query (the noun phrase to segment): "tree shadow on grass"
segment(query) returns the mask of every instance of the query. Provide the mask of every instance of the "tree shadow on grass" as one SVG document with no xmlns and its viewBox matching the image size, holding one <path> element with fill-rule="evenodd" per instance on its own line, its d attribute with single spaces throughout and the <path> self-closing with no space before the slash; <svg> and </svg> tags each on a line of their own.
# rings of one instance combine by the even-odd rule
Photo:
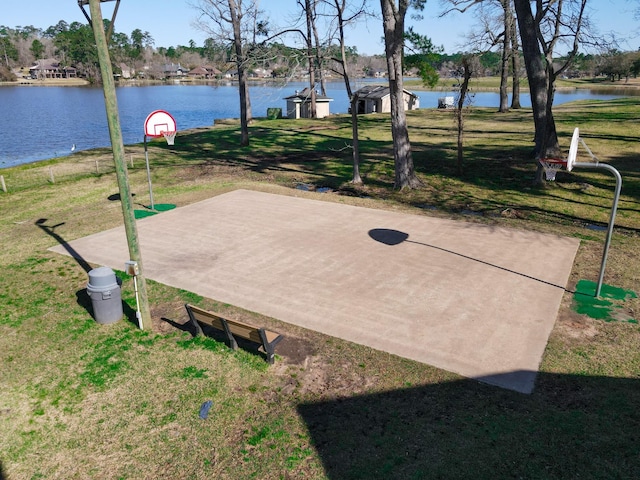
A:
<svg viewBox="0 0 640 480">
<path fill-rule="evenodd" d="M 225 166 L 261 174 L 282 174 L 288 177 L 308 176 L 304 181 L 335 188 L 350 181 L 352 177 L 350 118 L 337 116 L 311 128 L 304 124 L 280 121 L 269 123 L 262 122 L 251 127 L 251 146 L 240 147 L 238 129 L 218 129 L 199 131 L 185 135 L 183 142 L 174 148 L 179 157 L 168 155 L 154 160 L 154 168 L 178 163 L 187 166 Z M 505 126 L 505 131 L 488 133 L 480 129 L 466 129 L 465 134 L 486 137 L 486 141 L 472 142 L 464 147 L 463 175 L 458 175 L 455 148 L 455 135 L 450 128 L 418 124 L 409 127 L 412 132 L 420 132 L 411 142 L 416 171 L 427 176 L 433 175 L 458 178 L 468 184 L 499 191 L 520 191 L 531 188 L 535 176 L 536 164 L 533 158 L 532 134 L 528 131 L 523 132 Z M 361 130 L 360 134 L 361 168 L 366 185 L 389 187 L 388 179 L 380 178 L 380 168 L 393 172 L 393 144 L 390 137 L 380 138 L 380 128 L 389 124 L 387 114 L 360 118 Z M 640 198 L 639 185 L 633 178 L 639 172 L 635 153 L 624 153 L 611 160 L 625 178 L 624 191 L 626 196 Z M 601 175 L 589 175 L 589 182 L 607 188 L 611 185 L 610 179 Z M 563 175 L 573 182 L 584 181 L 581 171 Z M 509 146 L 501 150 L 494 146 L 505 138 Z M 491 114 L 492 121 L 501 121 L 502 117 Z M 626 137 L 622 134 L 612 140 L 624 141 Z M 509 117 L 503 121 L 508 125 L 514 118 Z M 420 141 L 421 136 L 428 136 L 429 141 Z M 370 127 L 373 137 L 368 137 Z M 440 140 L 434 141 L 434 135 Z"/>
<path fill-rule="evenodd" d="M 298 407 L 329 479 L 407 479 L 586 478 L 640 478 L 640 380 L 634 379 L 540 373 L 534 394 L 526 395 L 487 386 L 470 379 L 350 397 L 302 403 Z"/>
<path fill-rule="evenodd" d="M 84 271 L 88 274 L 93 268 L 82 256 L 79 252 L 74 249 L 62 236 L 55 231 L 57 227 L 64 225 L 64 222 L 54 225 L 46 225 L 48 219 L 44 218 L 40 218 L 34 223 L 43 231 L 57 241 L 78 264 Z M 76 300 L 78 304 L 88 312 L 91 316 L 95 318 L 93 305 L 86 288 L 76 292 Z M 138 322 L 135 310 L 130 307 L 123 299 L 122 301 L 123 312 L 128 321 L 137 326 Z M 121 279 L 118 279 L 118 284 L 121 285 Z"/>
</svg>

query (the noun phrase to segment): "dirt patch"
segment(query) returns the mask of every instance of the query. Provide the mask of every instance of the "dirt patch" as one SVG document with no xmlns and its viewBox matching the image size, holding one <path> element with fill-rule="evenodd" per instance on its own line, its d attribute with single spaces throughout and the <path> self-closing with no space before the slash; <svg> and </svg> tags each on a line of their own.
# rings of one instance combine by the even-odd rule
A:
<svg viewBox="0 0 640 480">
<path fill-rule="evenodd" d="M 150 307 L 152 320 L 152 328 L 154 332 L 164 335 L 178 331 L 185 331 L 193 334 L 194 330 L 188 320 L 186 312 L 184 307 L 184 303 L 180 301 L 172 301 L 159 304 L 155 304 Z"/>
<path fill-rule="evenodd" d="M 599 332 L 594 320 L 575 312 L 570 308 L 561 308 L 556 323 L 556 329 L 557 333 L 566 339 L 581 340 L 588 340 L 594 338 Z"/>
<path fill-rule="evenodd" d="M 317 350 L 311 341 L 301 338 L 286 336 L 276 347 L 277 354 L 282 357 L 285 363 L 289 365 L 293 365 L 306 366 L 308 359 L 314 355 Z"/>
</svg>

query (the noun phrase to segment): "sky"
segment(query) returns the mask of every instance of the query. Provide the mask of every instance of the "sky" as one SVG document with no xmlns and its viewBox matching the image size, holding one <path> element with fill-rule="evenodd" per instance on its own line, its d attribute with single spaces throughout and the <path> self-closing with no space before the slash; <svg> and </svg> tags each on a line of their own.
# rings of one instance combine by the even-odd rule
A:
<svg viewBox="0 0 640 480">
<path fill-rule="evenodd" d="M 135 29 L 149 32 L 155 41 L 155 47 L 187 45 L 191 39 L 200 47 L 207 36 L 192 25 L 197 11 L 190 5 L 196 0 L 121 0 L 114 30 L 129 34 Z M 31 25 L 37 28 L 45 29 L 61 20 L 71 23 L 75 21 L 87 22 L 75 0 L 28 0 L 24 1 L 0 0 L 1 9 L 0 24 L 12 28 Z M 640 8 L 639 0 L 590 0 L 591 19 L 601 34 L 614 32 L 624 40 L 619 49 L 626 51 L 640 49 L 640 19 L 634 18 L 634 10 Z M 431 38 L 435 46 L 443 46 L 447 54 L 466 50 L 464 38 L 475 22 L 471 14 L 454 14 L 444 18 L 439 18 L 442 8 L 441 0 L 428 0 L 423 15 L 424 19 L 416 23 L 407 16 L 407 25 L 413 24 L 416 31 Z M 371 19 L 355 28 L 347 31 L 347 45 L 356 46 L 359 53 L 370 55 L 383 53 L 381 20 Z M 266 11 L 273 23 L 284 26 L 296 10 L 296 0 L 261 0 L 260 8 Z M 102 4 L 103 17 L 110 19 L 115 3 L 109 1 Z M 370 0 L 371 6 L 379 11 L 379 0 Z"/>
</svg>

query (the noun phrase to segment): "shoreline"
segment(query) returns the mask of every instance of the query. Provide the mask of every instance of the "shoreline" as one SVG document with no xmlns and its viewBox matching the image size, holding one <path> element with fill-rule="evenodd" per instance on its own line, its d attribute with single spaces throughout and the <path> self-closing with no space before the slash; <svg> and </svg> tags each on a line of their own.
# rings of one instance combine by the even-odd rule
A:
<svg viewBox="0 0 640 480">
<path fill-rule="evenodd" d="M 22 86 L 31 87 L 35 86 L 37 87 L 60 86 L 88 86 L 92 84 L 86 80 L 79 78 L 75 78 L 71 79 L 22 79 L 11 82 L 0 82 L 0 86 Z"/>
<path fill-rule="evenodd" d="M 640 78 L 632 78 L 616 81 L 611 81 L 604 78 L 597 77 L 595 78 L 569 80 L 559 79 L 556 84 L 556 91 L 584 90 L 619 91 L 640 92 Z M 133 86 L 195 84 L 237 84 L 237 80 L 231 79 L 214 79 L 180 78 L 165 80 L 141 80 L 137 79 L 116 81 L 116 86 Z M 41 87 L 62 86 L 101 86 L 80 78 L 71 79 L 22 79 L 11 82 L 0 82 L 0 87 L 9 86 Z M 448 91 L 452 90 L 451 83 L 456 78 L 442 78 L 435 87 L 426 87 L 422 85 L 420 79 L 405 79 L 404 87 L 420 91 Z M 473 89 L 477 92 L 499 92 L 498 77 L 484 77 L 476 79 L 477 83 Z M 264 84 L 276 84 L 305 81 L 303 79 L 258 78 L 251 78 L 248 82 Z M 521 94 L 528 94 L 528 86 L 526 79 L 522 79 L 521 88 Z M 326 83 L 343 82 L 343 79 L 328 79 Z M 387 83 L 385 78 L 375 79 L 371 77 L 372 81 L 379 80 L 380 85 Z M 353 81 L 362 80 L 355 77 Z M 508 87 L 512 87 L 511 80 Z"/>
</svg>

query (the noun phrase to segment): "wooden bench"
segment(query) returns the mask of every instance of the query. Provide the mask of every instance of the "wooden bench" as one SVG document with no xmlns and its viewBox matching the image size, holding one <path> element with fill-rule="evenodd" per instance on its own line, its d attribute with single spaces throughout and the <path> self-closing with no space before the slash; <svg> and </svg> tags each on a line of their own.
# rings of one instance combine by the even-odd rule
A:
<svg viewBox="0 0 640 480">
<path fill-rule="evenodd" d="M 261 328 L 256 327 L 239 321 L 224 318 L 217 314 L 189 304 L 184 304 L 190 319 L 194 326 L 198 335 L 202 335 L 203 333 L 200 323 L 210 326 L 225 333 L 230 347 L 235 350 L 238 346 L 235 337 L 237 337 L 259 344 L 263 349 L 269 363 L 273 365 L 275 353 L 274 350 L 276 345 L 282 340 L 283 336 L 275 332 Z"/>
</svg>

